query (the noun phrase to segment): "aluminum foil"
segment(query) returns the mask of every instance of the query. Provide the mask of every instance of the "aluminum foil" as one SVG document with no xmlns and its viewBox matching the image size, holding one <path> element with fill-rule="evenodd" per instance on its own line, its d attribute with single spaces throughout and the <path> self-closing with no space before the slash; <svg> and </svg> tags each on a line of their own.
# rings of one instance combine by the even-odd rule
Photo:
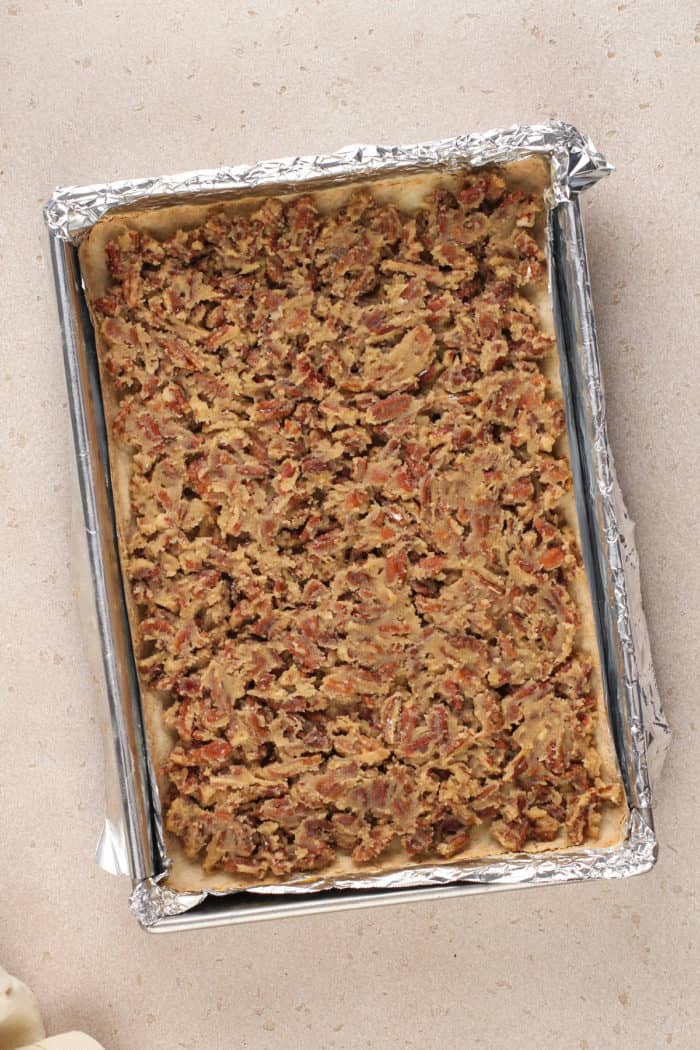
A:
<svg viewBox="0 0 700 1050">
<path fill-rule="evenodd" d="M 77 559 L 79 586 L 95 595 L 94 607 L 88 611 L 88 635 L 100 638 L 101 666 L 95 669 L 105 686 L 106 779 L 108 810 L 96 861 L 107 870 L 132 875 L 131 909 L 146 928 L 168 929 L 239 921 L 332 907 L 346 907 L 579 879 L 615 878 L 647 870 L 655 862 L 656 842 L 651 815 L 652 777 L 658 775 L 670 738 L 656 686 L 642 606 L 633 526 L 625 510 L 610 451 L 578 195 L 613 169 L 587 138 L 569 124 L 550 122 L 491 131 L 408 147 L 350 146 L 331 155 L 288 158 L 264 163 L 57 190 L 44 210 L 51 239 L 83 510 L 88 559 Z M 235 894 L 178 894 L 162 884 L 168 869 L 160 808 L 141 723 L 138 693 L 117 560 L 104 425 L 90 324 L 81 290 L 75 244 L 107 210 L 214 199 L 241 193 L 276 194 L 398 174 L 506 162 L 534 154 L 548 155 L 552 183 L 547 193 L 549 278 L 559 347 L 584 560 L 593 593 L 609 709 L 631 813 L 625 842 L 619 849 L 570 851 L 437 866 L 428 865 L 376 876 L 301 877 L 281 887 L 266 887 Z"/>
</svg>

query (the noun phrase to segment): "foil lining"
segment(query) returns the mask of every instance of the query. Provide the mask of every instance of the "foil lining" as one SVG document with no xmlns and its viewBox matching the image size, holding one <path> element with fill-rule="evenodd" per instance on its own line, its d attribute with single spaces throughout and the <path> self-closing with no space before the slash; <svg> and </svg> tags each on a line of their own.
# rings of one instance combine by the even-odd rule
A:
<svg viewBox="0 0 700 1050">
<path fill-rule="evenodd" d="M 78 584 L 94 593 L 101 657 L 96 673 L 106 683 L 105 730 L 108 812 L 96 859 L 107 871 L 130 873 L 134 883 L 130 909 L 145 927 L 166 929 L 235 921 L 289 913 L 271 897 L 298 902 L 317 896 L 304 910 L 353 906 L 348 897 L 327 890 L 364 891 L 362 904 L 390 901 L 385 889 L 419 893 L 419 887 L 433 887 L 431 894 L 482 890 L 593 878 L 616 878 L 645 871 L 655 862 L 656 840 L 651 816 L 652 778 L 659 774 L 670 736 L 656 686 L 641 599 L 638 559 L 633 532 L 616 478 L 605 422 L 605 409 L 578 195 L 613 170 L 591 141 L 568 123 L 554 122 L 500 129 L 407 147 L 351 146 L 331 155 L 288 158 L 256 164 L 57 190 L 44 209 L 52 247 L 89 560 L 76 560 Z M 111 493 L 104 449 L 104 428 L 89 320 L 82 295 L 75 247 L 88 229 L 109 209 L 207 200 L 234 193 L 276 194 L 316 189 L 350 180 L 505 162 L 538 153 L 550 157 L 551 185 L 547 193 L 549 275 L 562 367 L 577 500 L 587 572 L 593 588 L 611 719 L 630 806 L 626 840 L 620 848 L 520 855 L 494 861 L 418 867 L 374 876 L 301 877 L 282 886 L 262 887 L 235 894 L 176 893 L 163 884 L 168 868 L 160 807 L 138 712 L 138 692 L 133 669 L 127 670 L 128 628 L 121 592 L 114 580 L 113 520 L 103 504 Z"/>
<path fill-rule="evenodd" d="M 582 222 L 578 204 L 553 208 L 549 218 L 550 290 L 553 298 L 560 354 L 563 341 L 572 343 L 567 358 L 569 395 L 577 401 L 575 414 L 579 429 L 579 445 L 590 462 L 582 467 L 587 492 L 576 493 L 594 517 L 601 543 L 597 551 L 598 573 L 604 594 L 598 595 L 604 607 L 600 618 L 604 647 L 618 671 L 618 682 L 608 682 L 609 703 L 623 771 L 633 803 L 641 807 L 651 807 L 653 778 L 659 775 L 670 743 L 670 729 L 663 713 L 654 671 L 642 600 L 638 554 L 634 541 L 634 524 L 626 510 L 607 433 L 606 410 Z M 558 271 L 562 287 L 552 287 Z M 562 331 L 565 318 L 573 330 Z M 619 738 L 625 736 L 626 748 Z"/>
</svg>

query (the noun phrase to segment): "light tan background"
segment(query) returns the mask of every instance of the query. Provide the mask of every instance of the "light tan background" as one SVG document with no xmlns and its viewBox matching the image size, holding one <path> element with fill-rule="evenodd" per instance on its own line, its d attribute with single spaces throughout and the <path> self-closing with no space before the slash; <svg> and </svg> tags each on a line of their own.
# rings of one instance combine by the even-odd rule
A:
<svg viewBox="0 0 700 1050">
<path fill-rule="evenodd" d="M 2 723 L 0 739 L 0 961 L 37 989 L 51 1031 L 83 1026 L 112 1050 L 444 1047 L 583 1050 L 695 1048 L 698 1022 L 697 791 L 698 481 L 697 220 L 696 167 L 699 5 L 688 0 L 509 2 L 502 0 L 315 2 L 130 2 L 3 0 L 0 10 L 0 275 L 0 443 Z M 148 939 L 127 912 L 127 883 L 98 871 L 91 860 L 103 813 L 101 757 L 93 686 L 80 639 L 70 577 L 69 512 L 71 450 L 57 318 L 40 206 L 55 186 L 335 149 L 350 142 L 410 142 L 549 117 L 566 119 L 587 130 L 619 171 L 585 197 L 584 206 L 613 446 L 637 534 L 657 674 L 676 737 L 656 797 L 662 859 L 651 874 L 638 879 L 301 919 Z"/>
</svg>

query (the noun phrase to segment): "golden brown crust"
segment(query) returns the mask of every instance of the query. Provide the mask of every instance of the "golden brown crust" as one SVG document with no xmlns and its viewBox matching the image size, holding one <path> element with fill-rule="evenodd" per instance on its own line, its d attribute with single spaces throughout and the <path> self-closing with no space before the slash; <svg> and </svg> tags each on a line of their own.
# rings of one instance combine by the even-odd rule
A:
<svg viewBox="0 0 700 1050">
<path fill-rule="evenodd" d="M 536 203 L 546 179 L 544 164 L 536 159 L 507 167 L 507 195 L 498 174 L 430 175 L 371 184 L 371 197 L 350 187 L 324 191 L 285 208 L 258 200 L 132 212 L 99 221 L 81 248 L 81 264 L 96 331 L 107 417 L 119 536 L 152 753 L 169 824 L 170 885 L 178 889 L 225 889 L 283 880 L 295 871 L 376 872 L 430 860 L 479 858 L 500 853 L 619 843 L 626 813 L 605 710 L 589 592 L 581 569 L 576 514 L 568 488 L 568 453 L 558 398 L 561 392 L 548 298 L 542 280 L 542 218 Z M 278 500 L 278 512 L 305 549 L 300 555 L 274 535 L 278 564 L 257 558 L 258 568 L 284 580 L 284 601 L 266 598 L 258 583 L 235 597 L 220 585 L 251 568 L 245 559 L 173 569 L 154 585 L 171 553 L 152 549 L 168 523 L 150 528 L 175 497 L 188 516 L 189 554 L 203 538 L 232 539 L 234 552 L 261 517 L 261 506 L 215 494 L 222 477 L 230 487 L 243 475 L 247 492 Z M 314 443 L 275 459 L 274 443 L 298 410 L 274 383 L 211 387 L 266 339 L 286 339 L 290 329 L 328 344 L 330 320 L 336 321 L 361 377 L 326 358 L 328 385 L 318 355 L 302 374 L 312 392 L 294 436 Z M 198 314 L 178 274 L 211 277 L 181 230 L 204 230 L 210 244 L 231 244 L 230 223 L 241 237 L 257 222 L 264 244 L 238 252 L 227 300 L 242 302 L 250 292 L 244 269 L 268 252 L 269 315 L 282 310 L 283 324 L 218 316 L 221 296 L 209 286 Z M 431 473 L 450 519 L 456 485 L 473 489 L 457 541 L 434 514 L 414 514 L 419 476 L 384 452 L 385 445 L 413 443 L 440 457 L 429 416 L 456 427 L 453 401 L 464 422 L 501 431 L 465 436 Z M 280 222 L 312 231 L 307 246 L 290 251 L 298 259 L 313 251 L 321 273 L 307 284 L 264 243 L 265 232 Z M 230 641 L 257 661 L 287 661 L 263 670 L 278 683 L 247 691 L 206 672 L 217 665 L 232 674 Z M 350 501 L 367 486 L 356 470 L 370 471 L 370 511 L 362 508 L 364 535 L 336 536 L 349 526 L 326 506 L 329 490 Z M 467 635 L 475 657 L 437 656 L 434 638 L 452 639 L 468 608 Z M 550 647 L 518 643 L 514 616 L 552 631 Z M 171 282 L 145 289 L 126 268 L 134 258 Z M 322 400 L 352 442 L 338 452 L 336 434 L 313 416 Z M 302 564 L 327 594 L 288 594 Z M 192 697 L 226 692 L 225 718 L 209 704 L 207 727 Z M 341 651 L 319 623 L 325 609 L 346 622 Z M 504 474 L 500 494 L 483 515 L 485 472 Z M 356 231 L 373 225 L 378 252 L 358 257 Z M 377 644 L 379 665 L 362 655 L 384 622 L 394 649 Z M 365 598 L 351 607 L 338 585 L 352 573 Z M 530 401 L 536 424 L 509 408 L 506 390 Z M 273 459 L 249 435 L 236 450 L 246 419 L 264 434 Z M 300 518 L 288 495 L 295 492 L 320 510 Z M 428 220 L 420 241 L 406 219 L 420 207 Z M 488 540 L 493 514 L 516 542 Z M 508 629 L 482 610 L 485 599 L 512 618 Z M 338 247 L 356 254 L 356 268 L 336 266 Z M 190 259 L 164 265 L 160 242 Z M 153 475 L 159 471 L 166 502 L 154 501 Z M 189 495 L 175 479 L 177 463 L 189 473 Z M 557 602 L 550 628 L 542 618 L 548 600 Z M 506 309 L 513 315 L 503 341 L 498 331 Z M 154 333 L 166 330 L 171 342 L 165 354 Z M 172 642 L 183 629 L 207 638 Z M 226 368 L 205 355 L 222 347 Z M 402 632 L 423 655 L 397 645 Z M 517 768 L 526 754 L 539 773 Z M 332 239 L 330 263 L 317 248 Z M 536 459 L 539 495 L 529 489 Z M 412 658 L 415 687 L 402 673 Z M 442 674 L 443 685 L 431 692 L 430 677 Z M 465 238 L 455 220 L 477 230 Z M 405 523 L 387 521 L 409 508 Z M 470 339 L 458 325 L 471 318 Z"/>
</svg>

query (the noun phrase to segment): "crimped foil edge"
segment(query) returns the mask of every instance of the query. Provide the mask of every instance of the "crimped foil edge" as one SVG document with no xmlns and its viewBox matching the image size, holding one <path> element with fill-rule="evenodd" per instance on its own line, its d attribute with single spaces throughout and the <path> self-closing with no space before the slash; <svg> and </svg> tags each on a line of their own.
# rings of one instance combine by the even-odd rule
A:
<svg viewBox="0 0 700 1050">
<path fill-rule="evenodd" d="M 214 892 L 197 894 L 177 893 L 162 886 L 154 879 L 146 879 L 137 885 L 130 900 L 131 911 L 144 927 L 153 928 L 169 917 L 183 914 L 195 908 L 208 897 L 216 899 L 221 910 L 221 921 L 226 922 L 226 898 L 258 896 L 261 909 L 265 908 L 264 897 L 283 897 L 301 902 L 327 890 L 417 890 L 461 885 L 493 890 L 605 879 L 617 879 L 645 873 L 654 865 L 657 854 L 657 839 L 646 814 L 638 810 L 631 812 L 628 839 L 622 849 L 585 849 L 555 854 L 520 854 L 487 863 L 473 861 L 471 866 L 448 865 L 418 868 L 362 878 L 353 875 L 325 879 L 317 878 L 310 884 L 302 879 L 280 886 L 263 886 L 235 894 Z M 193 914 L 191 922 L 196 926 L 197 918 Z"/>
<path fill-rule="evenodd" d="M 551 155 L 553 200 L 557 202 L 568 199 L 609 173 L 613 168 L 587 137 L 571 125 L 558 120 L 530 125 L 519 125 L 408 146 L 352 145 L 328 155 L 314 155 L 283 158 L 250 165 L 240 165 L 76 187 L 58 187 L 43 210 L 51 235 L 75 243 L 109 209 L 139 202 L 158 200 L 167 203 L 168 198 L 187 194 L 220 193 L 232 190 L 256 189 L 262 184 L 288 185 L 292 190 L 297 183 L 367 174 L 376 170 L 432 167 L 442 165 L 504 163 L 526 154 L 542 153 Z"/>
</svg>

